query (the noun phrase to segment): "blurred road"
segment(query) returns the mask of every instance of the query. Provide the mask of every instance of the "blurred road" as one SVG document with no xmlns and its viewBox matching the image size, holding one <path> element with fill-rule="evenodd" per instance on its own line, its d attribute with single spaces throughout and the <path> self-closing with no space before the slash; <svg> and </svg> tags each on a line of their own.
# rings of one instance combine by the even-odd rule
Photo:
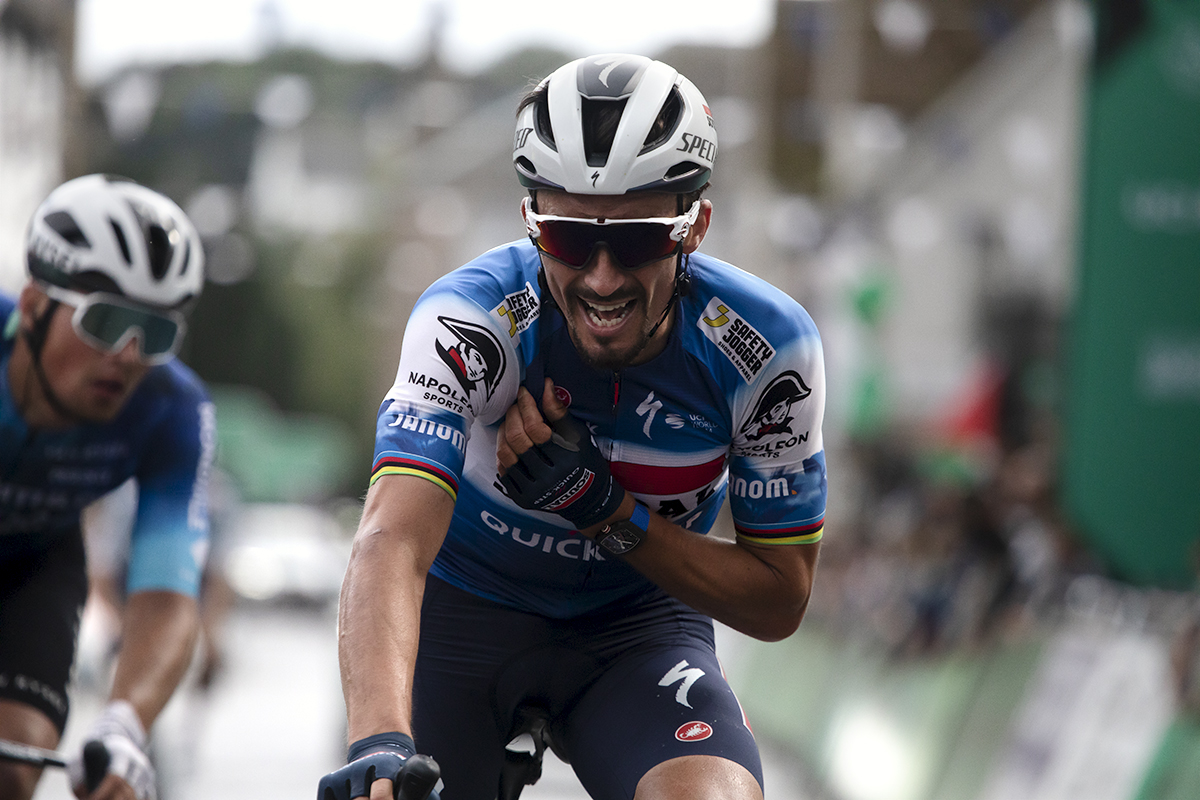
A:
<svg viewBox="0 0 1200 800">
<path fill-rule="evenodd" d="M 335 621 L 332 612 L 248 606 L 236 607 L 227 625 L 227 666 L 206 697 L 193 689 L 177 694 L 154 729 L 156 758 L 160 766 L 163 800 L 307 800 L 314 797 L 319 777 L 342 762 L 344 755 L 344 720 L 336 656 Z M 548 753 L 542 779 L 523 793 L 523 800 L 588 800 L 570 769 Z M 769 750 L 763 756 L 769 800 L 802 800 L 799 770 L 785 758 Z M 97 712 L 100 702 L 96 694 L 82 689 L 73 696 L 73 711 L 62 749 L 74 747 Z M 60 771 L 46 771 L 34 800 L 69 800 L 72 796 Z M 726 629 L 719 632 L 719 647 L 734 685 L 739 637 Z"/>
</svg>

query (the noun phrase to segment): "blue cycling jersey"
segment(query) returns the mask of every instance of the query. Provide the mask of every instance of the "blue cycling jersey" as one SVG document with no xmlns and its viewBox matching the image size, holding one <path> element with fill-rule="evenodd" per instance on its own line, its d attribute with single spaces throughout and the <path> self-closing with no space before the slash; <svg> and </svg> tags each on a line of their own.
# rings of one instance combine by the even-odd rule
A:
<svg viewBox="0 0 1200 800">
<path fill-rule="evenodd" d="M 469 592 L 516 608 L 559 618 L 575 616 L 648 589 L 649 581 L 619 559 L 605 554 L 557 515 L 521 509 L 505 496 L 495 474 L 497 428 L 522 383 L 539 399 L 544 375 L 552 378 L 571 414 L 586 423 L 618 482 L 653 511 L 693 531 L 707 534 L 728 494 L 737 537 L 751 543 L 787 546 L 816 542 L 821 538 L 826 498 L 826 475 L 821 430 L 825 392 L 823 360 L 818 332 L 806 311 L 782 291 L 727 263 L 695 253 L 690 259 L 691 289 L 683 298 L 665 350 L 648 362 L 613 372 L 598 370 L 580 360 L 559 311 L 541 303 L 536 249 L 524 239 L 492 250 L 434 283 L 420 298 L 407 325 L 397 378 L 379 410 L 372 481 L 400 473 L 431 479 L 456 498 L 454 517 L 431 573 Z"/>
<path fill-rule="evenodd" d="M 0 558 L 37 549 L 78 528 L 83 507 L 133 476 L 139 487 L 138 510 L 132 535 L 127 583 L 129 593 L 159 588 L 196 596 L 208 542 L 207 484 L 215 448 L 215 411 L 199 378 L 177 360 L 150 370 L 115 419 L 104 424 L 82 424 L 63 430 L 32 430 L 25 424 L 11 390 L 8 372 L 15 337 L 15 303 L 0 294 L 0 328 L 6 332 L 0 342 Z"/>
</svg>

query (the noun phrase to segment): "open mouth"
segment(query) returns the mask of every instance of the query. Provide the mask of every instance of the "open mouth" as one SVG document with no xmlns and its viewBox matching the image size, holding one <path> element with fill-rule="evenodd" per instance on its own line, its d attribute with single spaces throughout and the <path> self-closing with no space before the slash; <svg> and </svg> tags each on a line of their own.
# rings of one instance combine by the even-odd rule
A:
<svg viewBox="0 0 1200 800">
<path fill-rule="evenodd" d="M 599 328 L 611 328 L 620 325 L 632 310 L 635 301 L 631 300 L 616 304 L 609 304 L 597 303 L 581 299 L 584 310 L 592 325 Z"/>
<path fill-rule="evenodd" d="M 124 393 L 125 386 L 121 381 L 100 379 L 93 383 L 95 390 L 100 396 L 109 399 L 119 397 Z"/>
</svg>

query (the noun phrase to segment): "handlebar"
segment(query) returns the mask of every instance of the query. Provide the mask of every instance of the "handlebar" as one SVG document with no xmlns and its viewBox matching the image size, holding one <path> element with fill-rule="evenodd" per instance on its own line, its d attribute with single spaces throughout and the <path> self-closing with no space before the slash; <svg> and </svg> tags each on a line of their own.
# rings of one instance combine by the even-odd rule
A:
<svg viewBox="0 0 1200 800">
<path fill-rule="evenodd" d="M 42 768 L 49 766 L 63 768 L 67 767 L 67 760 L 56 751 L 16 742 L 0 739 L 0 760 L 7 760 Z M 94 791 L 103 779 L 108 770 L 110 755 L 106 747 L 100 740 L 88 741 L 83 750 L 83 761 L 86 787 L 89 793 Z"/>
<path fill-rule="evenodd" d="M 433 791 L 440 778 L 440 767 L 433 758 L 422 754 L 417 754 L 408 759 L 401 770 L 395 790 L 395 800 L 424 800 L 431 797 L 435 799 L 439 796 Z"/>
</svg>

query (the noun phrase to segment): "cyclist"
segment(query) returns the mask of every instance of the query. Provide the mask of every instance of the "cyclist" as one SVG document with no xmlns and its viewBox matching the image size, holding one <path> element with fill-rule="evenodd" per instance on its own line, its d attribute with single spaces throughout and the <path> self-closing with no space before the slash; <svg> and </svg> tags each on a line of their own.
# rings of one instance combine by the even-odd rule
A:
<svg viewBox="0 0 1200 800">
<path fill-rule="evenodd" d="M 80 754 L 74 754 L 69 769 L 76 794 L 94 800 L 155 796 L 154 775 L 145 751 L 146 731 L 164 706 L 190 662 L 197 629 L 196 593 L 207 544 L 206 486 L 215 444 L 215 414 L 199 378 L 173 358 L 184 335 L 185 317 L 203 286 L 203 255 L 197 231 L 177 205 L 160 194 L 120 177 L 91 175 L 66 182 L 51 193 L 34 214 L 27 235 L 28 282 L 15 300 L 0 295 L 4 335 L 0 345 L 0 737 L 51 749 L 58 744 L 68 716 L 67 688 L 80 613 L 88 590 L 79 515 L 87 504 L 134 476 L 138 486 L 138 513 L 132 537 L 122 641 L 109 702 L 84 739 L 102 741 L 110 754 L 108 772 L 93 793 L 84 789 Z M 34 768 L 0 762 L 0 799 L 30 798 L 40 774 Z"/>
<path fill-rule="evenodd" d="M 718 147 L 712 116 L 698 88 L 669 65 L 631 54 L 581 58 L 557 69 L 520 103 L 512 160 L 528 195 L 521 205 L 529 239 L 498 247 L 435 282 L 422 296 L 408 321 L 396 381 L 380 407 L 372 481 L 342 592 L 339 652 L 348 719 L 349 764 L 322 779 L 320 798 L 391 797 L 392 780 L 414 750 L 434 756 L 442 768 L 445 800 L 512 796 L 505 745 L 533 714 L 548 721 L 549 742 L 595 798 L 761 798 L 762 770 L 753 735 L 714 655 L 712 618 L 765 641 L 794 633 L 807 605 L 823 523 L 827 481 L 821 432 L 824 400 L 823 358 L 818 334 L 808 314 L 790 297 L 754 276 L 696 251 L 710 226 L 713 205 L 703 197 Z M 706 536 L 728 494 L 736 540 Z"/>
</svg>

